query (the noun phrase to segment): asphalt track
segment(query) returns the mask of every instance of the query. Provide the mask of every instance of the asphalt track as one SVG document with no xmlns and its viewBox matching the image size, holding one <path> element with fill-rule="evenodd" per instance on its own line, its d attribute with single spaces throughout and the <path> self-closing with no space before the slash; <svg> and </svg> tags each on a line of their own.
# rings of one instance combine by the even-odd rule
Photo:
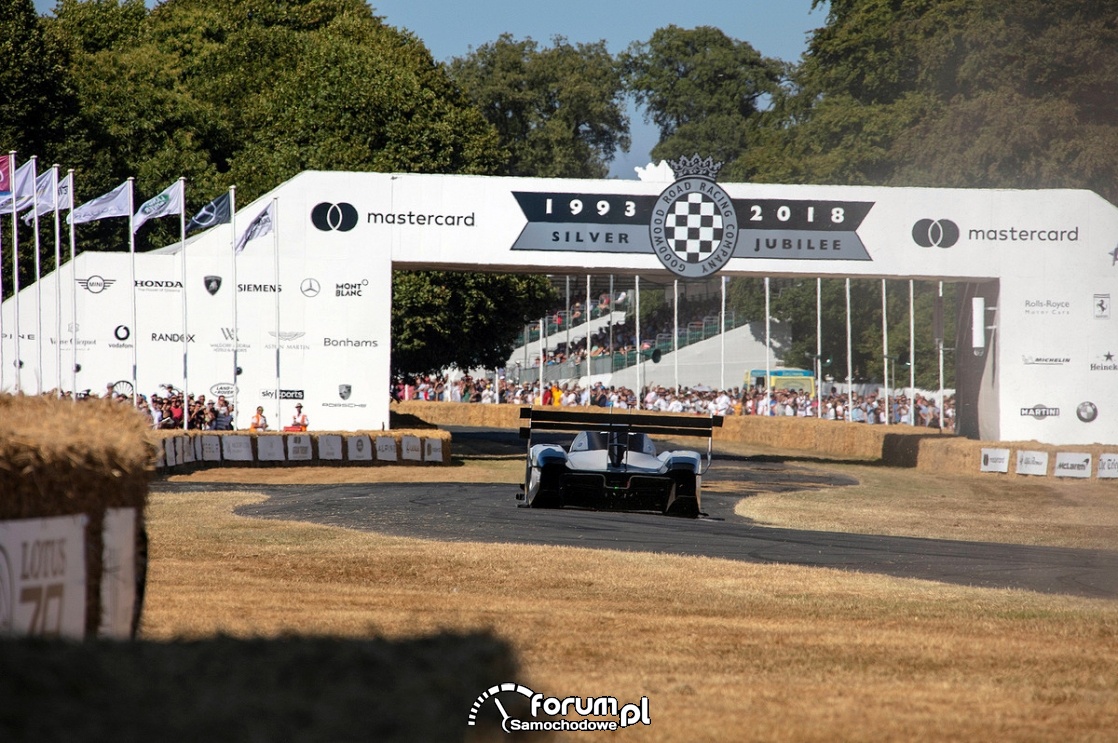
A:
<svg viewBox="0 0 1118 743">
<path fill-rule="evenodd" d="M 688 519 L 641 513 L 622 513 L 569 509 L 553 510 L 518 508 L 515 499 L 517 486 L 506 484 L 429 483 L 259 486 L 176 483 L 157 482 L 153 490 L 179 492 L 230 489 L 265 493 L 267 501 L 237 509 L 244 516 L 303 521 L 431 540 L 558 545 L 721 558 L 747 562 L 832 568 L 982 587 L 1007 588 L 1099 598 L 1118 598 L 1118 552 L 812 531 L 760 526 L 732 512 L 742 494 L 703 493 L 704 518 Z M 854 481 L 771 461 L 722 455 L 704 480 L 741 483 L 742 492 L 799 490 L 849 485 Z M 489 432 L 455 431 L 455 451 L 499 453 L 522 450 L 516 440 Z"/>
</svg>

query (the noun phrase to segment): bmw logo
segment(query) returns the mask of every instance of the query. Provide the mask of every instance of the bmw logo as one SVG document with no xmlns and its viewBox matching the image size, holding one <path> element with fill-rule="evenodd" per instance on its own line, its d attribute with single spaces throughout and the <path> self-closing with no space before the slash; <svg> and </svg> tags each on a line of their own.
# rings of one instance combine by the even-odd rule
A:
<svg viewBox="0 0 1118 743">
<path fill-rule="evenodd" d="M 1093 402 L 1085 401 L 1077 406 L 1076 413 L 1080 421 L 1087 423 L 1094 421 L 1098 415 L 1098 408 Z"/>
<path fill-rule="evenodd" d="M 311 220 L 315 227 L 322 231 L 337 231 L 346 232 L 352 230 L 358 223 L 358 214 L 356 208 L 351 204 L 344 202 L 338 204 L 323 202 L 316 205 L 311 212 Z"/>
</svg>

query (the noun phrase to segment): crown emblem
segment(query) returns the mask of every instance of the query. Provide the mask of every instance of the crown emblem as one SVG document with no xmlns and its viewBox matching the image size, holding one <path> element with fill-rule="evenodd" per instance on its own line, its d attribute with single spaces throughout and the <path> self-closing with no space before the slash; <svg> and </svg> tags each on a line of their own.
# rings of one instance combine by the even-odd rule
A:
<svg viewBox="0 0 1118 743">
<path fill-rule="evenodd" d="M 715 161 L 710 157 L 703 159 L 697 154 L 690 157 L 684 156 L 676 160 L 669 160 L 668 162 L 677 180 L 692 176 L 715 180 L 724 163 Z"/>
</svg>

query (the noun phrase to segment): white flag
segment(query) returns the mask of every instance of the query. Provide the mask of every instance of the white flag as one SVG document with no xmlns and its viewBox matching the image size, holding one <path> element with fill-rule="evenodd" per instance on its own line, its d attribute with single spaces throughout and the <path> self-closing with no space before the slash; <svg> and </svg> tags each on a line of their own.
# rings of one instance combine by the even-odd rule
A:
<svg viewBox="0 0 1118 743">
<path fill-rule="evenodd" d="M 73 209 L 73 174 L 70 173 L 59 182 L 57 191 L 58 195 L 58 199 L 57 210 Z"/>
<path fill-rule="evenodd" d="M 35 166 L 36 162 L 34 157 L 17 169 L 12 179 L 12 194 L 0 198 L 0 210 L 11 211 L 14 197 L 17 212 L 30 206 L 35 187 Z"/>
<path fill-rule="evenodd" d="M 273 231 L 273 227 L 274 215 L 273 211 L 275 202 L 273 200 L 266 209 L 259 214 L 248 226 L 235 245 L 235 252 L 240 253 L 250 240 L 267 235 Z"/>
<path fill-rule="evenodd" d="M 131 181 L 126 180 L 120 186 L 105 194 L 87 202 L 71 212 L 67 219 L 69 223 L 78 224 L 113 217 L 131 216 Z"/>
<path fill-rule="evenodd" d="M 133 219 L 133 232 L 137 231 L 148 220 L 183 213 L 183 184 L 181 180 L 176 182 L 159 194 L 140 206 Z"/>
<path fill-rule="evenodd" d="M 54 202 L 56 171 L 52 168 L 38 176 L 36 183 L 36 194 L 35 203 L 37 208 L 29 211 L 22 218 L 25 224 L 30 224 L 36 215 L 41 215 L 53 211 L 55 207 Z M 32 203 L 29 199 L 24 199 L 22 204 L 17 204 L 17 211 L 31 207 Z"/>
</svg>

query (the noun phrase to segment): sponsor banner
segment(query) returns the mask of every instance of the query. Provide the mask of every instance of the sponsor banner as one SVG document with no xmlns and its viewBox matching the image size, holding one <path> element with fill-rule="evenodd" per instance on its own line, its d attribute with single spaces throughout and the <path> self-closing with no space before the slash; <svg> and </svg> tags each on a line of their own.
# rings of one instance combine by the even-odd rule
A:
<svg viewBox="0 0 1118 743">
<path fill-rule="evenodd" d="M 422 461 L 422 445 L 419 437 L 406 435 L 401 438 L 402 460 L 418 461 Z"/>
<path fill-rule="evenodd" d="M 284 461 L 285 457 L 283 436 L 258 436 L 257 441 L 258 461 Z"/>
<path fill-rule="evenodd" d="M 221 462 L 221 437 L 213 435 L 201 436 L 202 453 L 201 460 L 209 462 Z"/>
<path fill-rule="evenodd" d="M 131 638 L 136 596 L 136 510 L 132 508 L 108 508 L 104 515 L 102 537 L 101 615 L 98 636 L 120 639 Z"/>
<path fill-rule="evenodd" d="M 251 437 L 243 435 L 222 436 L 223 451 L 222 454 L 224 460 L 229 461 L 253 461 L 252 444 Z"/>
<path fill-rule="evenodd" d="M 372 461 L 372 445 L 369 436 L 365 435 L 346 436 L 347 446 L 347 459 L 350 461 Z"/>
<path fill-rule="evenodd" d="M 181 463 L 178 457 L 178 452 L 176 447 L 174 438 L 164 439 L 165 461 L 167 466 L 173 467 Z"/>
<path fill-rule="evenodd" d="M 1057 452 L 1054 474 L 1058 477 L 1089 478 L 1092 472 L 1092 457 L 1090 453 L 1070 452 Z"/>
<path fill-rule="evenodd" d="M 376 440 L 376 452 L 378 461 L 389 461 L 394 462 L 398 460 L 396 440 L 392 437 L 388 436 L 379 436 Z"/>
<path fill-rule="evenodd" d="M 1010 454 L 1010 450 L 1001 448 L 982 448 L 981 453 L 980 471 L 985 472 L 994 472 L 1007 473 L 1009 464 Z"/>
<path fill-rule="evenodd" d="M 342 459 L 342 436 L 334 434 L 327 434 L 317 436 L 318 454 L 319 460 L 333 460 L 337 461 Z"/>
<path fill-rule="evenodd" d="M 86 605 L 85 515 L 75 515 L 42 519 L 0 521 L 0 635 L 51 637 L 82 639 L 85 633 Z"/>
<path fill-rule="evenodd" d="M 425 446 L 424 453 L 424 460 L 430 462 L 443 462 L 442 439 L 428 438 L 423 441 Z"/>
<path fill-rule="evenodd" d="M 1103 453 L 1099 455 L 1098 478 L 1103 479 L 1109 479 L 1118 478 L 1118 453 Z"/>
<path fill-rule="evenodd" d="M 1045 476 L 1047 475 L 1049 456 L 1047 452 L 1022 450 L 1017 452 L 1016 459 L 1016 466 L 1015 470 L 1016 474 L 1024 475 Z"/>
<path fill-rule="evenodd" d="M 309 435 L 293 435 L 287 437 L 287 459 L 290 461 L 308 461 L 312 459 L 311 440 Z"/>
</svg>

